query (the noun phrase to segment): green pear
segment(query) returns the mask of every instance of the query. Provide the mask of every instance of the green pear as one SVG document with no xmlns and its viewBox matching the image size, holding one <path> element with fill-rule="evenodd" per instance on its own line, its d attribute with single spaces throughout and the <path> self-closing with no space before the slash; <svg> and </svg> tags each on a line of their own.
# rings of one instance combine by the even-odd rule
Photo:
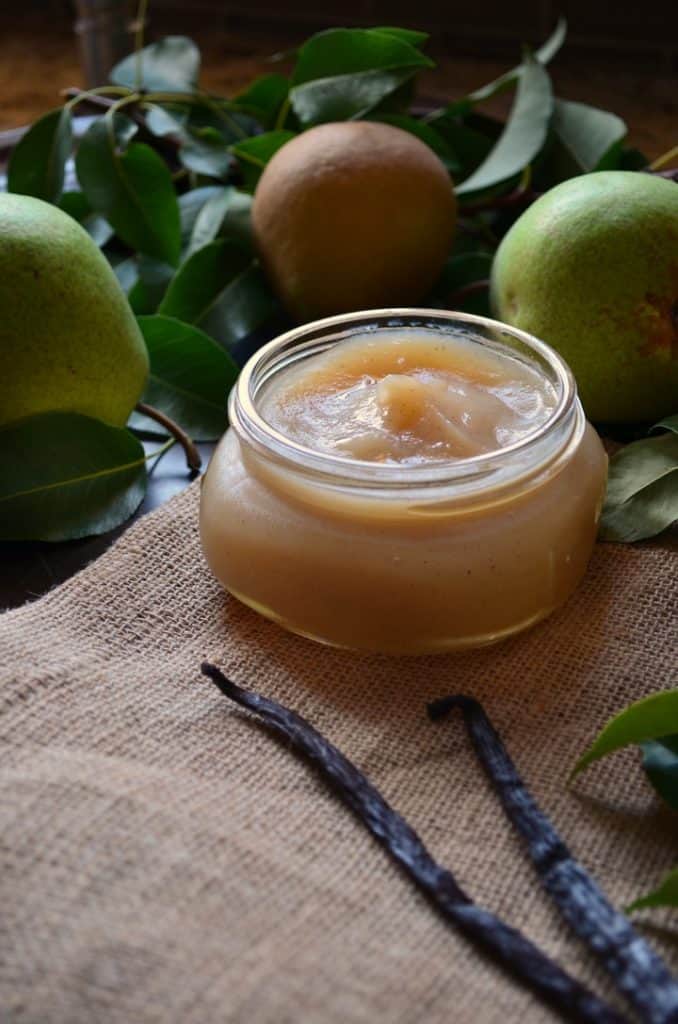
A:
<svg viewBox="0 0 678 1024">
<path fill-rule="evenodd" d="M 592 421 L 651 421 L 678 410 L 678 185 L 669 180 L 641 172 L 610 171 L 587 174 L 561 183 L 534 202 L 508 231 L 497 251 L 492 269 L 491 300 L 495 316 L 542 339 L 562 355 L 574 373 L 586 413 Z"/>
<path fill-rule="evenodd" d="M 148 357 L 145 343 L 128 303 L 109 264 L 85 230 L 72 218 L 49 203 L 24 195 L 0 194 L 0 425 L 33 414 L 50 411 L 71 411 L 94 417 L 117 426 L 124 425 L 144 387 L 148 371 Z"/>
</svg>

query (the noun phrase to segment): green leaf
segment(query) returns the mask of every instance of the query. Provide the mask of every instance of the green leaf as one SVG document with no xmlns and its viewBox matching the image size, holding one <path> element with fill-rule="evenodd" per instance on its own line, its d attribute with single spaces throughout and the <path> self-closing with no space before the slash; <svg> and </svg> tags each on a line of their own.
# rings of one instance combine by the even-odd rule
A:
<svg viewBox="0 0 678 1024">
<path fill-rule="evenodd" d="M 59 202 L 59 207 L 80 223 L 94 241 L 100 248 L 107 244 L 113 236 L 114 232 L 110 224 L 101 216 L 93 212 L 91 207 L 83 192 L 70 191 L 63 194 Z"/>
<path fill-rule="evenodd" d="M 455 294 L 461 289 L 476 282 L 489 280 L 493 258 L 493 254 L 482 251 L 471 251 L 455 255 L 447 262 L 429 297 L 429 301 L 442 308 L 452 308 L 453 299 L 455 308 L 461 308 L 465 311 L 475 312 L 475 308 L 487 307 L 489 289 L 469 297 L 469 301 L 460 303 L 455 298 Z"/>
<path fill-rule="evenodd" d="M 547 137 L 549 123 L 553 108 L 553 97 L 549 76 L 542 66 L 534 59 L 527 59 L 519 81 L 515 101 L 503 132 L 483 163 L 456 190 L 458 195 L 465 195 L 492 187 L 518 174 L 535 158 L 542 148 Z"/>
<path fill-rule="evenodd" d="M 291 91 L 293 109 L 304 126 L 328 122 L 361 118 L 381 105 L 385 98 L 393 95 L 412 78 L 414 72 L 409 68 L 386 71 L 369 71 L 313 81 Z"/>
<path fill-rule="evenodd" d="M 196 173 L 222 180 L 226 179 L 231 171 L 234 163 L 230 150 L 228 142 L 213 129 L 204 129 L 201 137 L 189 136 L 179 150 L 178 156 L 183 166 Z"/>
<path fill-rule="evenodd" d="M 159 309 L 159 313 L 192 324 L 199 324 L 208 314 L 214 303 L 233 280 L 250 265 L 251 255 L 235 243 L 218 240 L 196 251 L 178 270 Z"/>
<path fill-rule="evenodd" d="M 254 256 L 254 245 L 251 221 L 251 212 L 253 200 L 251 195 L 241 191 L 236 191 L 227 209 L 220 233 L 226 239 L 236 242 Z"/>
<path fill-rule="evenodd" d="M 659 740 L 650 740 L 642 742 L 640 746 L 643 753 L 643 767 L 651 783 L 656 791 L 667 804 L 678 811 L 678 733 Z"/>
<path fill-rule="evenodd" d="M 397 27 L 389 26 L 380 26 L 373 29 L 376 32 L 384 33 L 406 42 L 412 46 L 418 48 L 425 44 L 429 38 L 429 34 L 424 32 Z"/>
<path fill-rule="evenodd" d="M 600 522 L 599 537 L 605 541 L 632 542 L 654 536 L 670 526 L 678 517 L 678 434 L 672 432 L 629 444 L 610 459 L 607 492 Z"/>
<path fill-rule="evenodd" d="M 652 427 L 652 431 L 662 429 L 678 433 L 678 414 L 667 417 L 660 421 Z"/>
<path fill-rule="evenodd" d="M 368 120 L 374 120 L 395 126 L 416 136 L 433 150 L 451 174 L 457 174 L 460 170 L 460 165 L 451 147 L 445 138 L 435 127 L 416 118 L 405 115 L 375 112 L 369 116 Z"/>
<path fill-rule="evenodd" d="M 192 189 L 178 197 L 181 239 L 182 246 L 187 246 L 194 228 L 195 222 L 203 206 L 212 196 L 219 195 L 223 190 L 223 186 L 215 184 Z"/>
<path fill-rule="evenodd" d="M 585 104 L 555 99 L 552 127 L 558 141 L 562 147 L 570 165 L 562 176 L 574 176 L 583 172 L 607 169 L 616 165 L 616 159 L 627 131 L 625 123 L 616 115 Z"/>
<path fill-rule="evenodd" d="M 108 116 L 94 121 L 82 139 L 76 159 L 76 168 L 81 187 L 93 209 L 102 215 L 113 227 L 117 235 L 131 247 L 157 259 L 174 265 L 178 262 L 180 249 L 180 226 L 178 205 L 170 173 L 162 159 L 151 147 L 141 143 L 131 143 L 124 152 L 120 151 L 116 137 L 116 128 L 126 130 L 127 119 L 120 114 L 112 125 Z"/>
<path fill-rule="evenodd" d="M 353 75 L 368 71 L 397 69 L 408 67 L 413 69 L 432 66 L 432 61 L 420 53 L 407 41 L 376 29 L 351 29 L 338 28 L 323 31 L 313 36 L 300 47 L 291 83 L 295 87 L 311 81 L 337 76 Z"/>
<path fill-rule="evenodd" d="M 443 137 L 460 165 L 458 175 L 461 179 L 468 178 L 487 157 L 494 145 L 493 138 L 469 124 L 464 122 L 461 118 L 446 113 L 439 115 L 436 119 L 426 122 L 432 127 Z"/>
<path fill-rule="evenodd" d="M 160 138 L 170 135 L 184 136 L 185 129 L 188 119 L 188 112 L 185 107 L 181 108 L 176 106 L 164 106 L 156 104 L 144 104 L 145 123 L 149 131 Z"/>
<path fill-rule="evenodd" d="M 597 760 L 629 745 L 666 737 L 678 732 L 678 689 L 670 689 L 652 695 L 632 704 L 614 717 L 606 724 L 588 750 L 579 758 L 572 772 L 572 778 Z"/>
<path fill-rule="evenodd" d="M 252 197 L 247 193 L 236 191 L 232 193 L 220 231 L 224 236 L 236 241 L 249 252 L 253 254 L 253 246 L 251 226 L 251 215 Z M 186 193 L 179 198 L 182 246 L 182 263 L 190 244 L 195 225 L 205 204 L 223 193 L 224 186 L 214 185 L 196 189 Z"/>
<path fill-rule="evenodd" d="M 244 111 L 254 116 L 265 129 L 273 129 L 276 125 L 278 115 L 288 96 L 289 90 L 289 81 L 285 76 L 278 74 L 269 74 L 259 78 L 245 91 L 235 97 L 234 102 Z"/>
<path fill-rule="evenodd" d="M 143 400 L 170 416 L 196 440 L 217 440 L 227 427 L 227 396 L 238 375 L 238 368 L 228 354 L 213 340 L 197 328 L 170 317 L 158 315 L 137 318 L 147 345 L 150 359 L 150 372 Z"/>
<path fill-rule="evenodd" d="M 137 278 L 128 293 L 128 300 L 133 311 L 138 315 L 155 313 L 165 294 L 170 282 L 174 276 L 175 270 L 171 265 L 140 254 L 137 262 Z"/>
<path fill-rule="evenodd" d="M 264 168 L 273 155 L 287 142 L 295 137 L 295 133 L 285 130 L 276 130 L 246 139 L 232 146 L 231 151 L 238 160 L 243 178 L 245 188 L 253 193 Z"/>
<path fill-rule="evenodd" d="M 371 29 L 331 29 L 314 35 L 300 49 L 292 80 L 290 99 L 295 113 L 305 125 L 362 116 L 377 105 L 421 68 L 434 66 L 432 61 L 404 39 L 382 31 Z"/>
<path fill-rule="evenodd" d="M 138 279 L 138 264 L 137 259 L 133 256 L 125 258 L 120 258 L 117 254 L 113 257 L 108 257 L 117 279 L 124 292 L 127 293 L 133 288 Z"/>
<path fill-rule="evenodd" d="M 658 887 L 645 896 L 637 900 L 628 907 L 627 911 L 663 906 L 670 906 L 674 907 L 678 906 L 678 867 L 666 876 Z"/>
<path fill-rule="evenodd" d="M 203 102 L 192 104 L 189 111 L 188 128 L 196 137 L 214 141 L 220 140 L 228 144 L 259 132 L 259 126 L 255 119 L 238 109 L 232 101 L 219 99 L 218 97 L 211 97 Z"/>
<path fill-rule="evenodd" d="M 466 99 L 473 104 L 486 100 L 499 93 L 511 88 L 515 82 L 521 78 L 524 73 L 525 67 L 523 63 L 484 86 L 469 94 Z M 540 48 L 536 50 L 534 56 L 541 65 L 547 65 L 559 51 L 565 40 L 567 33 L 567 23 L 564 18 L 560 18 L 553 33 Z"/>
<path fill-rule="evenodd" d="M 200 69 L 200 53 L 194 42 L 187 37 L 177 36 L 170 36 L 141 50 L 141 80 L 137 82 L 137 71 L 139 64 L 136 54 L 131 54 L 116 65 L 110 73 L 110 82 L 136 90 L 139 87 L 156 92 L 192 92 L 196 90 Z"/>
<path fill-rule="evenodd" d="M 188 246 L 183 259 L 190 257 L 197 250 L 214 241 L 221 228 L 229 206 L 235 195 L 235 188 L 227 187 L 218 190 L 216 194 L 209 197 L 199 210 L 194 222 Z"/>
<path fill-rule="evenodd" d="M 225 347 L 230 348 L 266 321 L 277 308 L 259 265 L 253 262 L 250 253 L 240 245 L 228 240 L 218 240 L 197 251 L 177 272 L 159 309 L 159 313 L 196 325 Z"/>
<path fill-rule="evenodd" d="M 0 538 L 4 540 L 37 540 L 58 541 L 107 532 L 126 520 L 137 508 L 144 496 L 146 479 L 145 456 L 141 444 L 127 431 L 75 413 L 56 412 L 32 416 L 0 428 Z"/>
<path fill-rule="evenodd" d="M 647 168 L 650 162 L 649 158 L 639 150 L 633 147 L 623 147 L 619 156 L 618 165 L 617 169 L 624 170 L 643 170 Z"/>
<path fill-rule="evenodd" d="M 72 143 L 72 125 L 70 108 L 62 107 L 49 112 L 35 122 L 23 136 L 12 152 L 8 166 L 7 187 L 10 192 L 33 196 L 51 203 L 57 203 L 63 191 L 65 164 L 70 154 Z"/>
</svg>

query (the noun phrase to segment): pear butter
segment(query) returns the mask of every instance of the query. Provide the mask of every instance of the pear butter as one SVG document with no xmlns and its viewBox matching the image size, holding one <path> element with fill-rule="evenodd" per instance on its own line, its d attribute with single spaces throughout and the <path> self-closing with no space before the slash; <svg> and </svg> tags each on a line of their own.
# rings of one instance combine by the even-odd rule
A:
<svg viewBox="0 0 678 1024">
<path fill-rule="evenodd" d="M 216 450 L 202 487 L 201 540 L 210 568 L 234 596 L 290 630 L 330 644 L 393 653 L 422 653 L 486 644 L 532 625 L 566 600 L 583 575 L 594 542 L 606 475 L 606 457 L 596 434 L 584 419 L 568 369 L 545 345 L 503 325 L 457 314 L 431 314 L 431 323 L 402 316 L 394 328 L 384 314 L 360 314 L 319 322 L 289 333 L 258 352 L 245 369 L 231 400 L 231 427 Z"/>
</svg>

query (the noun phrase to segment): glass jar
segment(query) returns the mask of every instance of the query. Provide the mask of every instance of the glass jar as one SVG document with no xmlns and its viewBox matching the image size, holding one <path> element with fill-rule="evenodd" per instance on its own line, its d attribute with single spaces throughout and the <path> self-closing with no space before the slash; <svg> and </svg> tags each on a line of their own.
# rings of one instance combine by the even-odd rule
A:
<svg viewBox="0 0 678 1024">
<path fill-rule="evenodd" d="M 435 310 L 393 309 L 348 314 L 311 323 L 284 334 L 259 350 L 245 366 L 229 400 L 230 427 L 216 450 L 205 477 L 201 497 L 201 535 L 203 550 L 213 573 L 236 598 L 291 631 L 328 644 L 397 654 L 434 652 L 489 644 L 533 625 L 566 601 L 582 578 L 593 547 L 605 486 L 607 460 L 598 436 L 586 422 L 569 368 L 551 348 L 524 332 L 489 319 Z M 360 461 L 307 448 L 278 432 L 262 417 L 259 406 L 264 387 L 283 371 L 354 336 L 406 327 L 458 336 L 525 362 L 550 383 L 558 400 L 548 419 L 520 441 L 485 455 L 411 466 Z"/>
</svg>

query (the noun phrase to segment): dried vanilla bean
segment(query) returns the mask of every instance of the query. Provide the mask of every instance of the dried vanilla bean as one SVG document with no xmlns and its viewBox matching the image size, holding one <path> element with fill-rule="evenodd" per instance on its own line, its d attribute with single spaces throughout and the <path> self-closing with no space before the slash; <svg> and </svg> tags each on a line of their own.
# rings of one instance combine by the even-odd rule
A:
<svg viewBox="0 0 678 1024">
<path fill-rule="evenodd" d="M 211 679 L 226 697 L 262 717 L 265 723 L 313 761 L 341 798 L 443 915 L 496 960 L 514 977 L 531 989 L 566 1018 L 582 1024 L 623 1024 L 625 1018 L 570 976 L 521 933 L 472 901 L 458 885 L 453 875 L 435 862 L 418 836 L 400 815 L 395 812 L 363 774 L 337 749 L 300 716 L 281 705 L 258 694 L 238 687 L 215 666 L 205 662 L 201 667 L 202 672 Z"/>
<path fill-rule="evenodd" d="M 625 915 L 613 908 L 595 881 L 573 857 L 551 823 L 532 798 L 501 740 L 479 702 L 468 696 L 456 695 L 433 702 L 428 708 L 431 719 L 440 719 L 455 707 L 460 709 L 478 757 L 499 797 L 509 820 L 526 840 L 530 856 L 545 888 L 572 929 L 597 955 L 619 989 L 635 1006 L 642 1019 L 650 1024 L 678 1024 L 678 984 L 662 960 L 639 934 Z"/>
</svg>

